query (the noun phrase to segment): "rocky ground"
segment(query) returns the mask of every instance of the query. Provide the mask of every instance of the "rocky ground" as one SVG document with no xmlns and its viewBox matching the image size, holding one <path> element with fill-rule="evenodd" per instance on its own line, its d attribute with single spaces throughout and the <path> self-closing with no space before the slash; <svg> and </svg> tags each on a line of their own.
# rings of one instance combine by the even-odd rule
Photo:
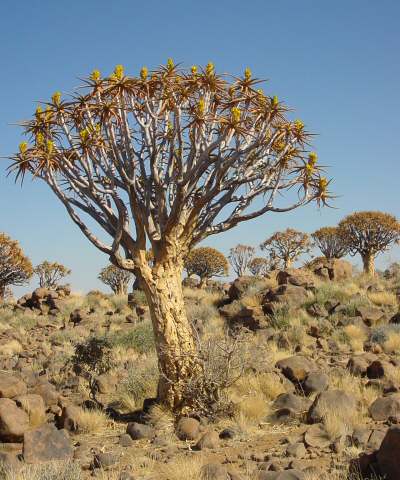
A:
<svg viewBox="0 0 400 480">
<path fill-rule="evenodd" d="M 310 269 L 279 271 L 269 278 L 243 277 L 228 285 L 213 284 L 204 290 L 186 286 L 185 293 L 188 314 L 198 334 L 207 367 L 207 380 L 220 386 L 220 394 L 213 404 L 208 404 L 199 395 L 196 415 L 176 419 L 154 401 L 158 373 L 148 310 L 143 294 L 137 292 L 129 299 L 92 292 L 85 297 L 72 294 L 67 287 L 52 291 L 40 289 L 0 309 L 0 477 L 9 480 L 67 480 L 92 478 L 123 480 L 247 480 L 400 479 L 400 322 L 399 307 L 400 279 L 395 277 L 371 279 L 351 274 L 349 265 L 340 261 L 329 265 L 317 259 Z M 197 384 L 188 386 L 196 394 Z"/>
</svg>

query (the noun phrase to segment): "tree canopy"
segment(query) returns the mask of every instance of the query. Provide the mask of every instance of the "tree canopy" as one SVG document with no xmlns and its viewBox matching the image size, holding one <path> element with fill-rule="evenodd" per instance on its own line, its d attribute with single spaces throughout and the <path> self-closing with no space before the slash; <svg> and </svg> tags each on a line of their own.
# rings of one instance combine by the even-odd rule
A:
<svg viewBox="0 0 400 480">
<path fill-rule="evenodd" d="M 103 268 L 100 273 L 98 277 L 104 284 L 110 287 L 114 294 L 118 295 L 127 294 L 129 282 L 132 280 L 133 276 L 131 272 L 121 269 L 113 265 L 108 266 Z"/>
<path fill-rule="evenodd" d="M 255 248 L 247 245 L 239 244 L 237 246 L 230 249 L 230 253 L 228 257 L 229 261 L 231 264 L 233 269 L 238 277 L 245 275 L 248 269 L 249 264 L 251 260 L 255 254 Z"/>
<path fill-rule="evenodd" d="M 228 274 L 228 262 L 226 258 L 222 253 L 215 249 L 210 247 L 201 247 L 191 250 L 184 260 L 184 266 L 189 276 L 196 274 L 200 279 L 200 285 L 202 286 L 206 280 L 211 278 L 214 276 L 224 276 Z"/>
<path fill-rule="evenodd" d="M 266 251 L 276 259 L 280 259 L 282 262 L 285 269 L 291 267 L 293 262 L 301 256 L 301 255 L 310 251 L 312 247 L 312 243 L 308 234 L 293 229 L 289 228 L 281 232 L 275 232 L 272 236 L 268 238 L 261 244 L 260 248 Z"/>
<path fill-rule="evenodd" d="M 399 241 L 400 237 L 400 224 L 394 215 L 378 211 L 360 211 L 347 216 L 339 224 L 339 230 L 348 245 L 350 254 L 354 255 L 358 253 L 362 257 L 365 273 L 372 274 L 375 272 L 374 261 L 376 255 L 387 250 L 393 244 Z"/>
<path fill-rule="evenodd" d="M 312 237 L 315 243 L 321 251 L 324 256 L 329 259 L 334 258 L 341 258 L 347 254 L 349 249 L 345 238 L 337 227 L 324 227 L 319 229 L 312 234 Z"/>
<path fill-rule="evenodd" d="M 39 286 L 45 288 L 54 289 L 58 286 L 60 281 L 71 273 L 71 270 L 63 265 L 56 262 L 50 262 L 46 260 L 34 268 L 34 272 L 39 278 Z"/>
<path fill-rule="evenodd" d="M 28 257 L 25 256 L 22 249 L 17 241 L 13 240 L 7 235 L 4 233 L 0 233 L 0 302 L 3 300 L 6 288 L 10 286 L 16 286 L 25 285 L 31 277 L 33 273 L 33 270 L 31 262 Z"/>
</svg>

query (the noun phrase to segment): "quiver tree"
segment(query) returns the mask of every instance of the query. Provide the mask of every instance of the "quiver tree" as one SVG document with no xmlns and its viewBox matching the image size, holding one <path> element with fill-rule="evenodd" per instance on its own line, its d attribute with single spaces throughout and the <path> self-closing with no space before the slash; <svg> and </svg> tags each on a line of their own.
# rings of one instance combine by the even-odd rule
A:
<svg viewBox="0 0 400 480">
<path fill-rule="evenodd" d="M 272 258 L 255 257 L 248 263 L 248 268 L 251 273 L 256 276 L 263 276 L 267 275 L 270 271 L 278 269 L 278 261 L 272 255 Z"/>
<path fill-rule="evenodd" d="M 316 163 L 316 155 L 305 153 L 311 137 L 300 120 L 289 121 L 284 114 L 288 109 L 274 96 L 268 96 L 255 88 L 260 81 L 253 79 L 249 69 L 240 77 L 219 76 L 210 62 L 203 70 L 194 66 L 188 71 L 180 68 L 171 61 L 151 73 L 143 66 L 138 77 L 125 76 L 123 66 L 117 66 L 113 74 L 103 79 L 96 69 L 77 94 L 64 100 L 57 91 L 44 108 L 38 107 L 32 119 L 23 124 L 30 143 L 22 142 L 11 167 L 21 179 L 28 173 L 48 184 L 84 235 L 116 265 L 136 275 L 147 297 L 154 330 L 160 369 L 159 400 L 179 411 L 184 407 L 186 400 L 182 395 L 183 385 L 190 376 L 199 374 L 199 366 L 195 359 L 196 344 L 184 307 L 181 278 L 184 258 L 195 245 L 209 236 L 224 232 L 243 222 L 269 212 L 285 212 L 315 200 L 326 203 L 328 183 Z M 152 267 L 146 260 L 146 250 L 151 245 L 154 257 Z M 95 221 L 104 233 L 104 237 L 91 227 Z"/>
<path fill-rule="evenodd" d="M 103 268 L 100 273 L 98 277 L 104 284 L 110 287 L 114 294 L 119 295 L 127 294 L 128 290 L 129 283 L 133 277 L 131 272 L 120 268 L 113 265 L 108 266 Z"/>
<path fill-rule="evenodd" d="M 0 233 L 0 303 L 2 303 L 5 297 L 6 289 L 11 286 L 20 286 L 26 284 L 33 274 L 33 270 L 31 262 L 24 254 L 17 241 L 12 240 L 10 237 L 3 233 Z"/>
<path fill-rule="evenodd" d="M 255 254 L 255 248 L 247 245 L 238 244 L 238 245 L 230 249 L 230 253 L 228 257 L 230 263 L 233 269 L 238 277 L 245 275 L 248 269 L 249 263 Z"/>
<path fill-rule="evenodd" d="M 316 246 L 320 249 L 323 255 L 328 259 L 341 258 L 347 254 L 349 249 L 348 248 L 345 237 L 342 235 L 340 230 L 336 227 L 323 227 L 318 230 L 312 234 L 312 237 Z"/>
<path fill-rule="evenodd" d="M 215 276 L 224 276 L 228 274 L 228 262 L 226 258 L 222 253 L 215 249 L 210 247 L 199 247 L 190 251 L 184 260 L 184 267 L 189 277 L 194 274 L 198 276 L 200 279 L 199 287 L 203 287 L 207 280 Z"/>
<path fill-rule="evenodd" d="M 312 247 L 312 243 L 308 234 L 289 228 L 281 232 L 275 232 L 272 236 L 268 238 L 261 244 L 260 248 L 268 253 L 274 258 L 280 260 L 284 269 L 290 268 L 295 260 L 297 260 L 301 255 L 309 252 Z"/>
<path fill-rule="evenodd" d="M 42 263 L 38 265 L 34 268 L 34 272 L 39 278 L 39 286 L 50 289 L 54 289 L 58 286 L 60 281 L 71 273 L 71 271 L 63 265 L 56 262 L 43 261 Z"/>
<path fill-rule="evenodd" d="M 375 257 L 380 253 L 386 251 L 389 247 L 400 239 L 400 225 L 395 216 L 383 212 L 375 211 L 364 211 L 362 212 L 356 212 L 344 218 L 339 224 L 339 229 L 347 244 L 351 255 L 360 254 L 362 259 L 364 272 L 370 275 L 375 275 Z"/>
</svg>

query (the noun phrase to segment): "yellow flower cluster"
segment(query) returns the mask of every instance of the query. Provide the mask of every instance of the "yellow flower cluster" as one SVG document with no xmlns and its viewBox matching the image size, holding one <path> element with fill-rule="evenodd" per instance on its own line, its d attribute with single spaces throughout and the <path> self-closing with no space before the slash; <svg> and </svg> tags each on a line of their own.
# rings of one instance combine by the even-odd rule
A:
<svg viewBox="0 0 400 480">
<path fill-rule="evenodd" d="M 203 116 L 205 112 L 205 102 L 203 97 L 201 98 L 200 99 L 197 108 L 197 112 L 199 116 Z"/>
<path fill-rule="evenodd" d="M 101 74 L 99 70 L 95 69 L 96 70 L 93 70 L 90 76 L 91 80 L 95 81 L 99 81 L 101 77 Z"/>
<path fill-rule="evenodd" d="M 48 140 L 46 146 L 47 146 L 47 150 L 50 155 L 53 151 L 54 147 L 54 142 L 50 140 Z"/>
<path fill-rule="evenodd" d="M 244 74 L 246 82 L 247 81 L 249 81 L 251 79 L 252 73 L 250 69 L 251 68 L 246 68 Z"/>
<path fill-rule="evenodd" d="M 39 131 L 36 135 L 35 141 L 36 139 L 36 144 L 37 146 L 41 146 L 43 144 L 44 140 L 44 135 L 40 132 Z"/>
<path fill-rule="evenodd" d="M 272 106 L 274 107 L 278 106 L 279 102 L 278 97 L 275 95 L 272 99 Z"/>
<path fill-rule="evenodd" d="M 143 82 L 144 81 L 146 80 L 148 75 L 148 71 L 147 67 L 143 66 L 141 70 L 140 71 L 140 76 Z"/>
<path fill-rule="evenodd" d="M 116 66 L 114 70 L 114 75 L 117 80 L 121 80 L 123 78 L 124 74 L 124 69 L 123 65 L 120 65 L 120 64 Z"/>
<path fill-rule="evenodd" d="M 22 142 L 19 144 L 19 148 L 21 155 L 25 154 L 28 148 L 28 146 L 27 142 Z"/>
<path fill-rule="evenodd" d="M 191 68 L 191 72 L 193 75 L 197 75 L 198 69 L 199 68 L 195 65 L 194 64 Z"/>
<path fill-rule="evenodd" d="M 52 96 L 52 100 L 55 105 L 59 106 L 61 99 L 61 92 L 57 91 Z"/>
<path fill-rule="evenodd" d="M 206 67 L 206 72 L 207 76 L 213 76 L 214 74 L 214 69 L 215 67 L 213 63 L 211 62 L 209 62 Z"/>
<path fill-rule="evenodd" d="M 241 113 L 240 109 L 238 107 L 234 107 L 231 109 L 232 119 L 233 123 L 238 123 L 240 121 Z"/>
<path fill-rule="evenodd" d="M 172 70 L 174 67 L 174 62 L 172 58 L 168 58 L 167 62 L 167 66 L 168 70 Z"/>
<path fill-rule="evenodd" d="M 302 131 L 304 127 L 304 123 L 300 120 L 298 119 L 297 118 L 294 122 L 295 127 L 297 131 L 301 132 Z"/>
</svg>

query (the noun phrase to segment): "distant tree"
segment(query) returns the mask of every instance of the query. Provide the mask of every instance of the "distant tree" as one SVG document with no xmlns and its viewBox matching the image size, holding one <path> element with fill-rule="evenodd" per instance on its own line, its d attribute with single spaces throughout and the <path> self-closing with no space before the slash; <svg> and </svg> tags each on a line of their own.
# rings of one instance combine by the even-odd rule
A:
<svg viewBox="0 0 400 480">
<path fill-rule="evenodd" d="M 346 240 L 340 232 L 339 228 L 335 227 L 323 227 L 313 233 L 312 237 L 315 243 L 321 251 L 324 256 L 328 259 L 337 258 L 341 258 L 347 254 L 349 250 Z"/>
<path fill-rule="evenodd" d="M 275 232 L 272 236 L 268 238 L 261 244 L 260 248 L 266 251 L 275 258 L 281 261 L 284 269 L 290 268 L 295 260 L 303 254 L 309 252 L 312 247 L 312 243 L 308 234 L 289 228 L 281 232 Z"/>
<path fill-rule="evenodd" d="M 249 69 L 240 76 L 218 75 L 212 62 L 203 68 L 184 69 L 170 60 L 152 72 L 143 66 L 138 76 L 125 75 L 123 66 L 117 65 L 113 73 L 104 77 L 96 69 L 85 81 L 82 89 L 65 99 L 56 91 L 44 109 L 39 105 L 31 119 L 22 124 L 30 143 L 22 141 L 10 167 L 21 180 L 28 174 L 46 183 L 65 207 L 71 218 L 91 243 L 110 258 L 112 264 L 136 274 L 148 301 L 155 336 L 160 372 L 158 400 L 177 412 L 191 408 L 190 400 L 183 396 L 184 386 L 191 377 L 201 373 L 201 365 L 196 360 L 197 345 L 184 305 L 182 286 L 183 260 L 192 248 L 209 236 L 228 231 L 241 223 L 271 212 L 287 212 L 314 201 L 324 205 L 329 197 L 329 182 L 321 173 L 316 154 L 307 150 L 312 136 L 301 121 L 289 119 L 288 108 L 275 96 L 265 95 Z M 153 267 L 149 267 L 145 253 L 149 246 L 154 250 Z"/>
<path fill-rule="evenodd" d="M 251 273 L 256 276 L 265 276 L 269 272 L 275 270 L 279 268 L 279 260 L 272 253 L 269 258 L 261 257 L 255 257 L 248 263 L 248 268 Z"/>
<path fill-rule="evenodd" d="M 39 278 L 39 283 L 40 287 L 51 289 L 55 289 L 59 284 L 60 281 L 71 273 L 71 270 L 61 264 L 54 262 L 50 262 L 46 260 L 41 263 L 34 268 L 34 272 Z"/>
<path fill-rule="evenodd" d="M 200 282 L 199 286 L 203 287 L 207 280 L 215 276 L 224 276 L 228 274 L 228 262 L 226 258 L 222 253 L 215 249 L 210 247 L 201 247 L 191 250 L 184 260 L 184 267 L 189 277 L 194 274 L 200 278 Z"/>
<path fill-rule="evenodd" d="M 351 255 L 360 254 L 363 262 L 364 272 L 370 275 L 375 275 L 375 259 L 378 254 L 387 250 L 400 239 L 400 224 L 394 215 L 378 211 L 363 211 L 356 212 L 344 218 L 339 224 L 340 233 L 345 239 L 349 247 L 349 252 Z"/>
<path fill-rule="evenodd" d="M 248 268 L 251 273 L 256 276 L 263 276 L 267 274 L 270 269 L 270 263 L 267 258 L 261 257 L 255 257 L 250 260 L 250 261 L 248 265 Z"/>
<path fill-rule="evenodd" d="M 228 257 L 230 263 L 233 269 L 238 277 L 245 275 L 248 269 L 249 263 L 255 254 L 255 248 L 247 245 L 239 244 L 237 246 L 230 249 L 230 253 Z"/>
<path fill-rule="evenodd" d="M 128 271 L 119 268 L 113 265 L 110 265 L 102 269 L 98 277 L 102 282 L 110 287 L 114 294 L 118 295 L 127 294 L 128 288 L 129 283 L 133 277 L 132 273 Z"/>
<path fill-rule="evenodd" d="M 7 287 L 12 286 L 18 286 L 26 284 L 31 277 L 33 273 L 32 265 L 28 257 L 25 256 L 18 242 L 13 240 L 4 233 L 0 233 L 0 303 L 3 302 L 6 292 Z"/>
</svg>

